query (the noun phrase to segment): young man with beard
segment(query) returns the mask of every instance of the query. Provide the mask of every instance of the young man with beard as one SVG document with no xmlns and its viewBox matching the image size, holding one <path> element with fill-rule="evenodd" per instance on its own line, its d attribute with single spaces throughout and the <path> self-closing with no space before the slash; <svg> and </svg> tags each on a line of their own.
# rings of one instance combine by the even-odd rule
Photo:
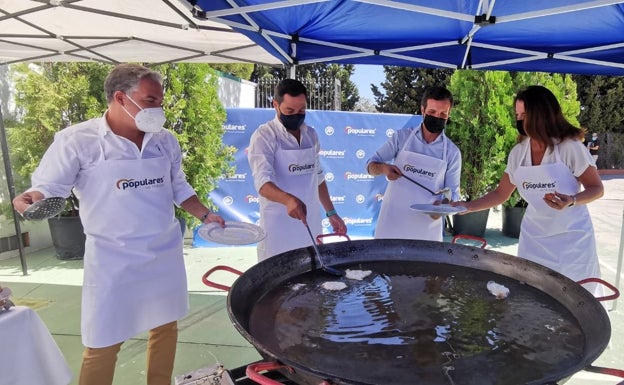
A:
<svg viewBox="0 0 624 385">
<path fill-rule="evenodd" d="M 304 122 L 307 103 L 307 89 L 300 81 L 292 79 L 284 79 L 275 88 L 273 103 L 276 113 L 275 118 L 259 127 L 252 135 L 248 149 L 248 160 L 252 171 L 255 187 L 260 195 L 260 226 L 265 230 L 267 237 L 259 243 L 257 248 L 259 261 L 289 250 L 310 246 L 312 242 L 305 226 L 310 228 L 313 235 L 322 234 L 320 202 L 335 233 L 346 233 L 346 226 L 333 206 L 319 161 L 320 144 L 316 131 Z"/>
<path fill-rule="evenodd" d="M 433 203 L 440 202 L 441 196 L 437 196 L 411 182 L 408 178 L 413 180 L 433 191 L 449 188 L 452 195 L 452 200 L 459 200 L 459 194 L 461 167 L 461 157 L 460 150 L 444 133 L 453 103 L 452 94 L 445 88 L 436 86 L 426 89 L 421 101 L 421 112 L 424 121 L 420 126 L 401 129 L 394 133 L 367 162 L 367 171 L 371 176 L 384 175 L 388 181 L 376 226 L 375 235 L 376 239 L 391 238 L 429 240 L 442 241 L 443 233 L 443 221 L 440 216 L 424 214 L 410 209 L 410 205 L 418 203 Z"/>
</svg>

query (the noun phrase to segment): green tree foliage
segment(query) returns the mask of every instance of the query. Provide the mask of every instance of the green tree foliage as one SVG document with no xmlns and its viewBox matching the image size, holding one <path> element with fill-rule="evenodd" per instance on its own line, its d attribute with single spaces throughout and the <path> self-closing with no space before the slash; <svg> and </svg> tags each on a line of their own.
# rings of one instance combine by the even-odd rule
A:
<svg viewBox="0 0 624 385">
<path fill-rule="evenodd" d="M 384 72 L 387 80 L 380 84 L 386 92 L 384 93 L 375 85 L 371 84 L 371 89 L 375 99 L 376 107 L 379 112 L 395 113 L 420 114 L 420 102 L 425 89 L 430 86 L 448 86 L 452 74 L 455 70 L 443 69 L 431 69 L 410 67 L 384 66 Z"/>
<path fill-rule="evenodd" d="M 296 67 L 296 79 L 308 79 L 312 80 L 321 79 L 338 79 L 341 84 L 341 110 L 346 111 L 353 111 L 360 98 L 357 86 L 350 79 L 354 72 L 354 65 L 345 65 L 321 63 L 301 65 Z M 255 65 L 254 70 L 251 76 L 250 81 L 257 82 L 262 78 L 272 77 L 278 79 L 282 79 L 287 78 L 288 74 L 286 69 L 282 67 L 271 67 L 259 65 Z"/>
<path fill-rule="evenodd" d="M 454 97 L 455 105 L 451 112 L 451 122 L 446 130 L 446 134 L 461 149 L 462 159 L 461 192 L 465 199 L 469 200 L 477 198 L 496 187 L 505 169 L 507 156 L 516 139 L 515 118 L 513 107 L 513 83 L 508 72 L 492 71 L 458 70 L 451 77 L 449 88 Z"/>
<path fill-rule="evenodd" d="M 253 82 L 257 82 L 261 79 L 266 78 L 271 78 L 282 79 L 287 77 L 286 69 L 283 66 L 275 67 L 256 64 L 255 63 L 254 68 L 249 80 Z"/>
<path fill-rule="evenodd" d="M 208 193 L 216 188 L 220 177 L 234 172 L 234 167 L 229 163 L 234 161 L 235 147 L 224 145 L 222 140 L 223 132 L 223 124 L 226 119 L 226 112 L 217 95 L 218 83 L 216 72 L 207 64 L 179 64 L 158 65 L 155 69 L 163 75 L 164 81 L 165 99 L 163 103 L 169 127 L 175 134 L 181 146 L 183 155 L 183 169 L 189 182 L 194 188 L 201 200 L 208 200 Z M 192 228 L 199 223 L 197 219 L 181 209 L 177 209 L 175 214 L 186 220 L 187 227 Z M 208 202 L 212 209 L 217 208 L 212 202 Z"/>
<path fill-rule="evenodd" d="M 578 118 L 580 111 L 580 104 L 577 95 L 577 86 L 571 75 L 564 75 L 556 73 L 530 72 L 520 72 L 512 74 L 515 89 L 514 94 L 522 89 L 532 85 L 540 85 L 546 87 L 552 92 L 559 102 L 561 106 L 563 114 L 572 124 L 579 126 Z"/>
<path fill-rule="evenodd" d="M 573 75 L 573 79 L 576 81 L 579 98 L 581 105 L 579 118 L 580 124 L 590 132 L 597 132 L 601 133 L 610 132 L 619 132 L 624 133 L 624 108 L 622 108 L 622 100 L 624 100 L 624 77 L 595 76 Z"/>
<path fill-rule="evenodd" d="M 43 154 L 52 142 L 56 132 L 70 125 L 101 115 L 106 108 L 106 101 L 102 89 L 102 84 L 111 66 L 99 63 L 47 63 L 42 65 L 26 64 L 11 66 L 11 73 L 15 83 L 15 100 L 17 111 L 17 120 L 12 127 L 7 127 L 8 141 L 13 166 L 16 191 L 22 191 L 30 186 L 30 176 L 38 165 Z M 68 206 L 65 215 L 75 215 L 78 206 L 77 199 L 71 194 L 68 200 Z"/>
<path fill-rule="evenodd" d="M 210 64 L 209 67 L 221 72 L 233 75 L 241 79 L 248 80 L 250 77 L 254 69 L 254 64 L 238 63 L 232 63 L 230 64 Z"/>
</svg>

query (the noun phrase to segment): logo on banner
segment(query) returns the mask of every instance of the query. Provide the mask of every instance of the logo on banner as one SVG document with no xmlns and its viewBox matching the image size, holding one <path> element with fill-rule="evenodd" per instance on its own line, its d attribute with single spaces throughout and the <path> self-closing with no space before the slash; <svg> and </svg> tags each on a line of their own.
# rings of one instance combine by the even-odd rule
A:
<svg viewBox="0 0 624 385">
<path fill-rule="evenodd" d="M 346 150 L 320 150 L 318 155 L 328 158 L 344 158 L 346 153 Z"/>
<path fill-rule="evenodd" d="M 378 193 L 376 194 L 375 195 L 375 200 L 378 202 L 382 202 L 384 197 L 383 194 Z"/>
<path fill-rule="evenodd" d="M 431 171 L 408 164 L 407 164 L 403 166 L 403 171 L 409 172 L 423 176 L 429 177 L 430 178 L 434 178 L 436 175 L 436 173 Z"/>
<path fill-rule="evenodd" d="M 130 179 L 119 179 L 116 183 L 116 188 L 120 190 L 133 189 L 150 189 L 160 187 L 162 187 L 164 183 L 164 176 L 159 178 L 145 178 L 140 180 Z"/>
<path fill-rule="evenodd" d="M 341 204 L 345 203 L 346 197 L 346 196 L 342 195 L 344 196 L 330 196 L 330 200 L 335 204 Z"/>
<path fill-rule="evenodd" d="M 335 131 L 333 127 L 331 126 L 327 126 L 324 131 L 327 136 L 331 136 L 333 135 Z"/>
<path fill-rule="evenodd" d="M 355 128 L 350 126 L 346 126 L 345 128 L 345 132 L 347 135 L 366 136 L 375 136 L 376 132 L 376 129 L 360 128 Z"/>
<path fill-rule="evenodd" d="M 556 189 L 556 181 L 550 182 L 535 182 L 523 181 L 522 184 L 523 189 L 527 190 L 531 190 L 544 191 Z"/>
<path fill-rule="evenodd" d="M 356 158 L 359 159 L 363 159 L 366 155 L 366 154 L 365 150 L 360 149 L 356 151 Z"/>
<path fill-rule="evenodd" d="M 222 126 L 225 133 L 227 133 L 244 134 L 246 130 L 246 126 L 247 125 L 243 124 L 238 125 L 236 124 L 227 123 Z"/>
<path fill-rule="evenodd" d="M 368 226 L 372 225 L 373 221 L 373 218 L 357 218 L 343 217 L 343 220 L 346 225 L 361 226 Z"/>
<path fill-rule="evenodd" d="M 241 174 L 236 173 L 238 174 L 234 174 L 231 176 L 227 176 L 223 175 L 218 178 L 221 180 L 237 182 L 245 182 L 247 178 L 246 177 L 247 173 L 239 173 Z"/>
<path fill-rule="evenodd" d="M 248 203 L 259 203 L 259 197 L 257 196 L 251 195 L 247 195 L 245 198 L 245 202 Z"/>
<path fill-rule="evenodd" d="M 335 178 L 333 173 L 330 172 L 325 174 L 325 181 L 328 182 L 332 182 L 334 179 Z"/>
<path fill-rule="evenodd" d="M 296 175 L 307 174 L 313 171 L 314 167 L 315 167 L 314 163 L 310 163 L 312 164 L 290 164 L 288 167 L 288 171 L 291 173 Z"/>
<path fill-rule="evenodd" d="M 361 204 L 365 202 L 365 196 L 361 194 L 358 194 L 355 198 L 356 203 Z"/>
<path fill-rule="evenodd" d="M 392 137 L 395 132 L 395 130 L 391 128 L 387 129 L 385 133 L 386 137 L 390 138 L 391 137 Z"/>
<path fill-rule="evenodd" d="M 234 200 L 232 196 L 225 196 L 224 198 L 223 196 L 222 203 L 226 206 L 231 206 L 234 202 Z"/>
<path fill-rule="evenodd" d="M 345 172 L 344 176 L 346 180 L 363 181 L 371 181 L 375 178 L 374 177 L 367 173 L 355 173 L 351 172 L 347 171 L 349 172 Z"/>
</svg>

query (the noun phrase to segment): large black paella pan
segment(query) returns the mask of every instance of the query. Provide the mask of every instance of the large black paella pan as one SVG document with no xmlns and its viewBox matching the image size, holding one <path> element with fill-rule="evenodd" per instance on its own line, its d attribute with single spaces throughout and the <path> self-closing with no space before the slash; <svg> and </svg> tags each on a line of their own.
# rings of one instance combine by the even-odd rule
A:
<svg viewBox="0 0 624 385">
<path fill-rule="evenodd" d="M 543 266 L 507 254 L 458 244 L 404 240 L 362 240 L 321 245 L 320 249 L 326 264 L 339 268 L 371 273 L 360 280 L 328 275 L 316 267 L 313 248 L 309 247 L 287 252 L 258 263 L 240 276 L 230 288 L 227 303 L 229 315 L 238 331 L 253 345 L 266 360 L 278 362 L 293 369 L 285 374 L 300 383 L 318 384 L 322 381 L 338 384 L 465 384 L 469 385 L 508 384 L 552 384 L 588 367 L 607 347 L 611 332 L 609 319 L 603 306 L 581 285 Z M 506 298 L 498 298 L 488 287 L 488 283 L 503 286 L 510 291 Z M 215 286 L 208 277 L 214 269 L 204 275 L 204 283 Z"/>
</svg>

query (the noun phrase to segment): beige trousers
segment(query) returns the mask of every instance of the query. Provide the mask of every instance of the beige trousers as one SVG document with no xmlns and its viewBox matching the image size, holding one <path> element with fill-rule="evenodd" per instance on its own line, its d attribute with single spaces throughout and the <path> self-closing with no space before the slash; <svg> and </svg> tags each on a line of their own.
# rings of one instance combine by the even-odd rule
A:
<svg viewBox="0 0 624 385">
<path fill-rule="evenodd" d="M 175 357 L 178 332 L 177 325 L 176 321 L 160 326 L 149 331 L 147 351 L 147 385 L 170 385 L 173 369 Z M 103 348 L 85 348 L 83 355 L 83 359 L 79 379 L 79 385 L 112 385 L 117 357 L 119 351 L 124 342 Z"/>
</svg>

